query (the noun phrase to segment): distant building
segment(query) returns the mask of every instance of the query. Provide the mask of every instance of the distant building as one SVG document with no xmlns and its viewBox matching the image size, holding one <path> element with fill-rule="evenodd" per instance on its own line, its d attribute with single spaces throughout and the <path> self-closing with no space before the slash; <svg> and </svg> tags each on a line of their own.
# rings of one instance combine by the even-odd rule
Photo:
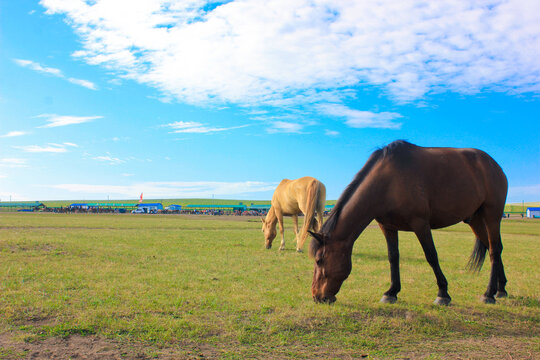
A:
<svg viewBox="0 0 540 360">
<path fill-rule="evenodd" d="M 182 210 L 182 206 L 180 205 L 172 204 L 168 206 L 167 205 L 166 210 L 171 211 L 180 211 Z"/>
<path fill-rule="evenodd" d="M 163 210 L 163 205 L 160 203 L 140 203 L 142 204 L 138 204 L 137 209 L 133 212 L 138 213 L 157 213 L 158 211 Z"/>
<path fill-rule="evenodd" d="M 87 210 L 91 207 L 86 203 L 73 203 L 69 205 L 69 208 L 73 209 L 86 210 Z"/>
<path fill-rule="evenodd" d="M 241 204 L 243 203 L 240 203 L 236 205 L 235 204 L 225 205 L 219 204 L 221 205 L 201 204 L 190 204 L 185 207 L 185 209 L 189 210 L 202 211 L 208 210 L 219 211 L 219 210 L 226 211 L 246 211 L 247 207 L 248 206 Z"/>
<path fill-rule="evenodd" d="M 526 216 L 529 218 L 540 218 L 540 207 L 529 207 L 531 208 L 527 208 L 526 212 Z"/>
<path fill-rule="evenodd" d="M 4 203 L 0 203 L 0 211 L 29 211 L 29 212 L 41 210 L 46 206 L 43 203 L 39 202 L 2 202 Z"/>
</svg>

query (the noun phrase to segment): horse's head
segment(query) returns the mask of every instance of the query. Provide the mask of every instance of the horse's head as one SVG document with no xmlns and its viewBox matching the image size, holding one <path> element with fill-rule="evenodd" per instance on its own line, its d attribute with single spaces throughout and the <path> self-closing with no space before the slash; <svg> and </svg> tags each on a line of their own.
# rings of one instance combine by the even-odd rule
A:
<svg viewBox="0 0 540 360">
<path fill-rule="evenodd" d="M 315 259 L 315 265 L 312 286 L 312 294 L 314 301 L 322 303 L 332 303 L 336 301 L 336 295 L 345 279 L 348 277 L 351 271 L 351 254 L 352 248 L 347 245 L 345 241 L 332 241 L 326 236 L 322 234 L 310 232 L 313 237 L 310 246 L 310 255 Z"/>
<path fill-rule="evenodd" d="M 265 241 L 265 245 L 268 250 L 272 247 L 272 243 L 277 233 L 275 225 L 273 227 L 270 221 L 265 221 L 265 219 L 261 217 L 262 225 L 262 232 L 264 233 Z"/>
</svg>

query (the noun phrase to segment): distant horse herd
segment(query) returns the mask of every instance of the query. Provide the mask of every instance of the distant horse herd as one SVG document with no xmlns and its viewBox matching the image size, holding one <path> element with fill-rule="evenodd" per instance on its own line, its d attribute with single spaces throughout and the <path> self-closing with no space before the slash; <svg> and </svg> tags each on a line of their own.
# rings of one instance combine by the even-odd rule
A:
<svg viewBox="0 0 540 360">
<path fill-rule="evenodd" d="M 351 256 L 354 243 L 361 233 L 373 220 L 377 221 L 386 239 L 390 265 L 391 285 L 380 300 L 384 303 L 395 303 L 401 287 L 399 264 L 398 231 L 411 231 L 415 233 L 422 247 L 427 261 L 433 269 L 439 290 L 434 304 L 447 305 L 452 301 L 448 291 L 448 283 L 440 267 L 431 229 L 446 227 L 463 221 L 470 226 L 476 237 L 476 243 L 469 262 L 469 268 L 476 271 L 480 270 L 488 250 L 491 262 L 491 271 L 487 289 L 481 298 L 484 303 L 495 303 L 495 297 L 507 297 L 505 286 L 507 281 L 501 257 L 503 247 L 500 234 L 500 224 L 504 209 L 508 186 L 506 177 L 500 166 L 485 152 L 475 149 L 422 147 L 400 140 L 374 152 L 339 198 L 324 225 L 322 219 L 327 189 L 316 178 L 306 177 L 295 180 L 283 180 L 275 190 L 268 215 L 262 221 L 266 248 L 270 249 L 277 233 L 275 224 L 279 223 L 281 238 L 280 251 L 285 247 L 283 223 L 283 215 L 292 216 L 293 220 L 297 251 L 301 252 L 309 230 L 312 237 L 309 252 L 315 263 L 311 293 L 316 302 L 333 303 L 342 284 L 350 274 L 352 266 Z M 298 231 L 297 217 L 301 213 L 305 214 L 302 230 Z"/>
</svg>

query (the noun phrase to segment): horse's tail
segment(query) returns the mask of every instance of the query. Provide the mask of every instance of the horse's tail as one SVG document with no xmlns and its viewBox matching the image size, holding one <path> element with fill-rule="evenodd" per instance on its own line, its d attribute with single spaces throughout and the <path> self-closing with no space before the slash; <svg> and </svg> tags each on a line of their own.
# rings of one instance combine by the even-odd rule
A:
<svg viewBox="0 0 540 360">
<path fill-rule="evenodd" d="M 318 224 L 318 222 L 315 216 L 316 209 L 319 202 L 320 190 L 321 183 L 317 180 L 312 180 L 308 185 L 306 193 L 306 212 L 304 215 L 304 221 L 302 229 L 300 236 L 300 243 L 296 245 L 298 250 L 302 249 L 304 242 L 307 236 L 308 230 L 313 229 L 317 231 L 322 224 Z"/>
<path fill-rule="evenodd" d="M 477 238 L 474 248 L 469 260 L 467 267 L 468 270 L 474 272 L 479 272 L 484 262 L 487 248 L 481 240 Z"/>
</svg>

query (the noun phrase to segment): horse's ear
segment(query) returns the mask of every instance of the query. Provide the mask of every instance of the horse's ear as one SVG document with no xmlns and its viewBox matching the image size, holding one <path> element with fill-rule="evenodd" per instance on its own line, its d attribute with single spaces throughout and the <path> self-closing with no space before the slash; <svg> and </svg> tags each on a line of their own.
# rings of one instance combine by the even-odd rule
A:
<svg viewBox="0 0 540 360">
<path fill-rule="evenodd" d="M 313 238 L 311 242 L 310 241 L 309 251 L 309 255 L 311 258 L 315 258 L 315 255 L 317 251 L 324 243 L 322 234 L 316 232 L 308 231 L 310 233 Z"/>
<path fill-rule="evenodd" d="M 261 220 L 264 225 L 265 223 L 265 219 L 262 217 L 260 217 Z"/>
<path fill-rule="evenodd" d="M 323 244 L 323 238 L 322 234 L 315 232 L 309 231 L 308 229 L 308 231 L 315 240 L 318 240 L 316 241 L 320 243 L 318 244 Z"/>
</svg>

